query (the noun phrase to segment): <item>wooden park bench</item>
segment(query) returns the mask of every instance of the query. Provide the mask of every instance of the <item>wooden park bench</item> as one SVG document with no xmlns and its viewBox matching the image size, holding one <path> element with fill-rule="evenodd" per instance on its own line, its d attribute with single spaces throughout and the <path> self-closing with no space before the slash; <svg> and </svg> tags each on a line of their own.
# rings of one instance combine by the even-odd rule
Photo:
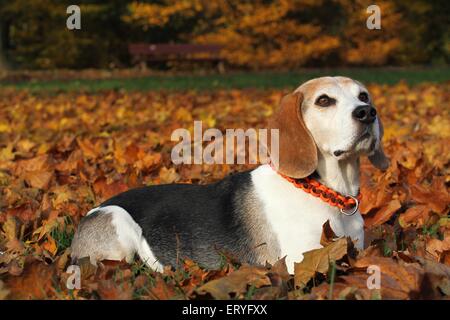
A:
<svg viewBox="0 0 450 320">
<path fill-rule="evenodd" d="M 211 44 L 162 44 L 140 43 L 129 44 L 128 49 L 130 56 L 131 54 L 133 64 L 138 64 L 145 68 L 148 61 L 153 62 L 182 61 L 190 61 L 197 62 L 208 61 L 217 64 L 219 71 L 223 71 L 223 58 L 220 57 L 220 52 L 223 47 L 221 45 Z"/>
</svg>

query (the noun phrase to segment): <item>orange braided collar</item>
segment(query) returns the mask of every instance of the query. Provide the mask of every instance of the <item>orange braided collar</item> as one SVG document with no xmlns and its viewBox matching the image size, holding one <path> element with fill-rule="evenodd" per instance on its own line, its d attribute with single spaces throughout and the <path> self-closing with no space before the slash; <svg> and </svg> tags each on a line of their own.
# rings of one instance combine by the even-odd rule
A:
<svg viewBox="0 0 450 320">
<path fill-rule="evenodd" d="M 310 178 L 295 179 L 282 174 L 279 172 L 271 165 L 272 169 L 274 169 L 278 174 L 291 183 L 297 188 L 299 188 L 308 193 L 318 198 L 332 206 L 338 207 L 344 215 L 353 215 L 358 209 L 362 196 L 360 192 L 356 197 L 350 196 L 345 196 L 333 190 L 322 184 L 318 181 L 314 179 Z"/>
</svg>

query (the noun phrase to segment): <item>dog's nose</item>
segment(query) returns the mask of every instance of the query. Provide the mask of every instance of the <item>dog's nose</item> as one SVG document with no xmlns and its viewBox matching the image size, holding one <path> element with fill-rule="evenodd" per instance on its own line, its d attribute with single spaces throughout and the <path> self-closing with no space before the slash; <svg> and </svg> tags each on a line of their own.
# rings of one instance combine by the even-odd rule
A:
<svg viewBox="0 0 450 320">
<path fill-rule="evenodd" d="M 353 118 L 363 123 L 369 124 L 374 122 L 377 114 L 376 109 L 371 106 L 367 105 L 362 105 L 357 107 L 356 107 L 352 113 Z"/>
</svg>

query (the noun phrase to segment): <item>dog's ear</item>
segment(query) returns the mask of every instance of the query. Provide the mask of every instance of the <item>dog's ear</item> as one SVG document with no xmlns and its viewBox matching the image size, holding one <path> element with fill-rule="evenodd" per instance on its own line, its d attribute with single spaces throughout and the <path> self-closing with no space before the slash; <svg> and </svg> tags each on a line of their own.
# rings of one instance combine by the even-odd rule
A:
<svg viewBox="0 0 450 320">
<path fill-rule="evenodd" d="M 385 154 L 382 145 L 382 138 L 384 133 L 384 129 L 380 118 L 378 115 L 377 119 L 379 132 L 379 140 L 378 145 L 372 154 L 368 157 L 371 163 L 377 168 L 384 171 L 385 170 L 389 167 L 390 163 L 389 159 Z"/>
<path fill-rule="evenodd" d="M 303 99 L 302 93 L 289 94 L 282 98 L 280 106 L 273 116 L 269 123 L 269 132 L 271 133 L 273 129 L 278 129 L 279 137 L 279 141 L 278 148 L 269 142 L 270 147 L 269 150 L 272 163 L 279 172 L 287 176 L 294 178 L 302 178 L 308 176 L 316 170 L 318 161 L 317 148 L 312 135 L 306 127 L 302 117 L 301 106 Z"/>
</svg>

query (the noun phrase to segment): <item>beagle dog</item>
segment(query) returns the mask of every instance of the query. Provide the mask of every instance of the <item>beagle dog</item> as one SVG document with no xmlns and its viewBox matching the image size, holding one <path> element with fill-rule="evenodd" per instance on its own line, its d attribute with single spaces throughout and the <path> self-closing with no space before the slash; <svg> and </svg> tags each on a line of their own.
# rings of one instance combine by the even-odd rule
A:
<svg viewBox="0 0 450 320">
<path fill-rule="evenodd" d="M 344 77 L 322 77 L 308 81 L 283 98 L 278 109 L 270 120 L 269 128 L 279 129 L 279 154 L 276 160 L 250 171 L 233 174 L 215 183 L 207 185 L 173 184 L 145 187 L 130 190 L 115 196 L 88 212 L 79 225 L 71 246 L 72 262 L 87 256 L 93 264 L 102 259 L 132 261 L 136 253 L 150 267 L 159 271 L 166 265 L 177 266 L 178 259 L 189 258 L 208 268 L 218 267 L 221 261 L 221 252 L 230 252 L 241 261 L 253 264 L 272 263 L 285 255 L 289 272 L 293 273 L 294 263 L 302 261 L 304 252 L 319 248 L 323 224 L 328 220 L 337 236 L 350 236 L 359 248 L 363 247 L 364 237 L 363 220 L 358 210 L 359 178 L 359 157 L 366 154 L 375 166 L 382 170 L 388 167 L 389 161 L 384 154 L 381 143 L 383 128 L 367 89 L 360 82 Z"/>
</svg>

